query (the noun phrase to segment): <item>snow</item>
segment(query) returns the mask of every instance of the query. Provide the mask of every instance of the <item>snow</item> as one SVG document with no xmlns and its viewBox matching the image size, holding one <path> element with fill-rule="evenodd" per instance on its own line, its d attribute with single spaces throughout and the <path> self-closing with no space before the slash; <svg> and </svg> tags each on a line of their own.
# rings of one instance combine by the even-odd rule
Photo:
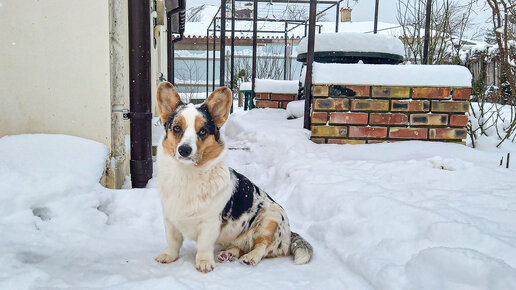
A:
<svg viewBox="0 0 516 290">
<path fill-rule="evenodd" d="M 261 39 L 283 39 L 285 28 L 284 23 L 280 22 L 261 21 L 257 21 L 258 28 L 263 31 L 276 31 L 274 32 L 258 32 L 257 37 Z M 339 22 L 339 32 L 352 32 L 373 34 L 374 21 L 357 21 L 355 22 Z M 186 22 L 184 36 L 192 38 L 206 37 L 206 31 L 212 18 L 205 22 Z M 399 24 L 382 22 L 378 22 L 378 34 L 400 37 L 404 34 Z M 239 30 L 235 34 L 236 39 L 248 38 L 252 38 L 252 21 L 237 21 L 235 23 L 235 30 Z M 294 38 L 299 39 L 305 37 L 305 30 L 304 25 L 290 24 L 289 27 L 288 38 Z M 335 31 L 335 21 L 321 21 L 316 24 L 320 29 L 321 33 L 330 33 Z M 230 27 L 229 19 L 225 27 Z M 319 28 L 317 28 L 317 32 L 319 32 Z M 420 35 L 424 35 L 423 31 Z"/>
<path fill-rule="evenodd" d="M 239 90 L 242 91 L 246 90 L 247 91 L 251 91 L 252 89 L 252 82 L 244 82 L 240 84 Z"/>
<path fill-rule="evenodd" d="M 289 118 L 299 118 L 303 116 L 304 116 L 305 100 L 296 100 L 298 101 L 293 101 L 288 103 L 286 109 L 288 119 Z"/>
<path fill-rule="evenodd" d="M 255 93 L 274 93 L 293 94 L 297 94 L 298 92 L 299 81 L 295 80 L 283 80 L 261 79 L 255 79 Z M 252 82 L 243 82 L 240 86 L 240 90 L 252 90 Z"/>
<path fill-rule="evenodd" d="M 151 179 L 147 188 L 114 190 L 104 188 L 98 183 L 107 157 L 107 148 L 99 143 L 75 137 L 59 135 L 29 135 L 7 136 L 0 139 L 0 289 L 66 288 L 71 289 L 105 288 L 110 289 L 240 289 L 243 285 L 250 289 L 512 289 L 516 283 L 516 228 L 515 165 L 508 169 L 498 166 L 500 157 L 508 152 L 515 156 L 516 144 L 504 143 L 501 150 L 489 145 L 494 141 L 483 135 L 480 150 L 456 144 L 417 141 L 366 145 L 319 145 L 309 141 L 309 131 L 302 129 L 303 119 L 287 120 L 285 110 L 257 109 L 245 112 L 236 110 L 222 130 L 229 148 L 227 163 L 247 176 L 284 207 L 289 216 L 292 229 L 310 241 L 314 248 L 314 257 L 308 265 L 296 266 L 290 257 L 265 260 L 255 267 L 232 263 L 219 263 L 213 273 L 199 274 L 194 267 L 195 243 L 186 241 L 176 262 L 164 266 L 152 260 L 165 247 L 165 236 L 155 178 Z"/>
<path fill-rule="evenodd" d="M 466 67 L 457 65 L 386 65 L 364 64 L 340 64 L 330 63 L 326 64 L 314 62 L 313 67 L 312 84 L 336 84 L 359 85 L 396 86 L 419 86 L 442 87 L 471 87 L 472 76 L 470 72 Z"/>
<path fill-rule="evenodd" d="M 351 52 L 373 52 L 393 54 L 397 55 L 404 56 L 405 52 L 403 43 L 397 38 L 393 36 L 377 34 L 371 34 L 351 32 L 334 32 L 332 33 L 324 33 L 316 34 L 315 41 L 314 52 L 321 52 L 342 51 Z M 307 52 L 307 46 L 308 38 L 304 37 L 300 42 L 297 48 L 298 54 L 302 54 Z"/>
</svg>

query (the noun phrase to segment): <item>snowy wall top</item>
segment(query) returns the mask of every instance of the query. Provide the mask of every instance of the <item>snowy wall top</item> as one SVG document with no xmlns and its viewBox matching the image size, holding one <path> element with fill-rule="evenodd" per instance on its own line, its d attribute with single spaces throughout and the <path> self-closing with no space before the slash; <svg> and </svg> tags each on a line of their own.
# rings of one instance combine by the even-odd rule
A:
<svg viewBox="0 0 516 290">
<path fill-rule="evenodd" d="M 472 76 L 470 72 L 466 67 L 457 65 L 384 65 L 362 64 L 336 64 L 332 63 L 326 64 L 313 62 L 313 84 L 338 84 L 361 85 L 399 86 L 452 87 L 471 87 Z"/>
<path fill-rule="evenodd" d="M 240 88 L 239 86 L 240 91 L 245 91 L 243 90 L 250 91 L 252 90 L 252 83 L 250 82 L 244 82 L 240 84 Z"/>
<path fill-rule="evenodd" d="M 298 80 L 282 80 L 260 79 L 256 79 L 255 88 L 255 93 L 273 93 L 294 94 L 298 94 Z M 252 86 L 251 82 L 245 82 L 240 85 L 240 90 L 251 90 L 251 86 Z"/>
<path fill-rule="evenodd" d="M 371 34 L 350 32 L 339 32 L 335 33 L 324 33 L 316 34 L 314 51 L 317 52 L 342 51 L 355 52 L 369 52 L 386 53 L 404 56 L 404 47 L 402 42 L 398 38 L 388 35 Z M 298 54 L 302 54 L 307 52 L 307 36 L 300 41 L 297 50 Z"/>
</svg>

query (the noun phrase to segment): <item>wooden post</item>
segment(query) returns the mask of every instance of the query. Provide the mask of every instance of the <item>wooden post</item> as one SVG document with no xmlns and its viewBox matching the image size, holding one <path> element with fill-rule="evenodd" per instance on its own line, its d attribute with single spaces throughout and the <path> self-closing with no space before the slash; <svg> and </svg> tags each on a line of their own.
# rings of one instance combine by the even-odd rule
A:
<svg viewBox="0 0 516 290">
<path fill-rule="evenodd" d="M 258 2 L 257 0 L 253 0 L 253 34 L 252 61 L 252 89 L 251 96 L 250 105 L 249 109 L 252 109 L 252 102 L 255 98 L 255 86 L 257 59 L 256 52 L 257 54 L 257 24 Z"/>
<path fill-rule="evenodd" d="M 306 70 L 304 90 L 305 99 L 304 122 L 304 128 L 310 130 L 311 126 L 311 110 L 312 96 L 311 92 L 312 84 L 312 68 L 314 56 L 315 30 L 317 0 L 310 0 L 309 28 L 308 35 L 307 61 L 306 66 Z"/>
<path fill-rule="evenodd" d="M 425 31 L 424 39 L 423 56 L 423 64 L 427 64 L 429 63 L 428 54 L 429 47 L 430 31 L 431 11 L 432 0 L 427 0 L 426 5 L 426 10 Z"/>
</svg>

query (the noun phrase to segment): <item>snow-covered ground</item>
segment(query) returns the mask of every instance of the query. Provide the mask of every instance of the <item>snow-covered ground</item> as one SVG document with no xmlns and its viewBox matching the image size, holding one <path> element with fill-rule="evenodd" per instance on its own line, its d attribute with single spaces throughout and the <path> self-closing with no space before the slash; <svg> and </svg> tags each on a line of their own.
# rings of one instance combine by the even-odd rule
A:
<svg viewBox="0 0 516 290">
<path fill-rule="evenodd" d="M 233 114 L 223 130 L 231 149 L 228 154 L 228 164 L 252 179 L 286 209 L 293 228 L 313 244 L 315 255 L 309 264 L 296 267 L 290 257 L 265 260 L 254 267 L 233 263 L 222 263 L 210 274 L 197 273 L 194 266 L 195 243 L 186 241 L 177 261 L 165 266 L 152 260 L 165 246 L 161 209 L 154 178 L 146 189 L 108 190 L 98 184 L 103 169 L 108 149 L 98 143 L 74 137 L 58 135 L 29 135 L 9 136 L 0 138 L 0 289 L 96 289 L 363 289 L 515 289 L 516 282 L 516 162 L 508 169 L 499 166 L 500 158 L 508 152 L 516 156 L 516 144 L 507 143 L 499 150 L 485 145 L 481 150 L 455 144 L 423 142 L 408 142 L 362 145 L 317 145 L 308 140 L 309 132 L 302 129 L 302 119 L 288 120 L 284 110 L 259 109 Z"/>
</svg>

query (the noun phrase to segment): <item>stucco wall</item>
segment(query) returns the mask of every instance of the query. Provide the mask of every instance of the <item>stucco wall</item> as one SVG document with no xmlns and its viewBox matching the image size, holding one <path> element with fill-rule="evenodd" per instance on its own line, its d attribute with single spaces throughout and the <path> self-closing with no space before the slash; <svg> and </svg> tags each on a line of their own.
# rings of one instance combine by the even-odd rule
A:
<svg viewBox="0 0 516 290">
<path fill-rule="evenodd" d="M 92 139 L 103 143 L 110 147 L 111 133 L 110 79 L 109 12 L 109 1 L 73 1 L 63 0 L 41 1 L 32 0 L 20 1 L 1 1 L 0 14 L 0 117 L 0 136 L 25 133 L 62 133 Z"/>
<path fill-rule="evenodd" d="M 28 133 L 47 133 L 72 135 L 103 142 L 110 150 L 101 183 L 112 188 L 120 188 L 129 172 L 130 151 L 128 147 L 129 121 L 122 118 L 121 109 L 129 109 L 128 14 L 128 0 L 71 1 L 67 0 L 24 1 L 10 0 L 0 0 L 0 86 L 0 136 Z M 163 26 L 159 26 L 160 36 L 154 45 L 151 39 L 151 80 L 153 107 L 155 113 L 155 93 L 161 71 L 166 74 L 166 32 Z M 154 30 L 150 24 L 151 38 L 155 37 Z"/>
</svg>

